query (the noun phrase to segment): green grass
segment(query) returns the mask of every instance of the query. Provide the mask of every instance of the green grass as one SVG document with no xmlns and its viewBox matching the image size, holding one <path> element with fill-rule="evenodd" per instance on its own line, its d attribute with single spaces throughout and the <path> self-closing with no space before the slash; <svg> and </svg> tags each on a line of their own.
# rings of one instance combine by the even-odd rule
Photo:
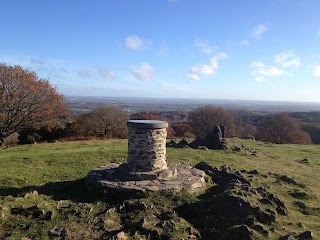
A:
<svg viewBox="0 0 320 240">
<path fill-rule="evenodd" d="M 29 237 L 33 239 L 49 239 L 48 232 L 51 228 L 62 226 L 67 228 L 69 239 L 107 239 L 121 229 L 132 239 L 142 239 L 153 231 L 157 231 L 170 239 L 188 238 L 185 228 L 193 227 L 191 223 L 181 217 L 174 209 L 184 204 L 200 201 L 197 196 L 186 193 L 154 193 L 132 198 L 112 192 L 99 196 L 92 196 L 85 189 L 83 179 L 90 170 L 110 162 L 126 162 L 127 156 L 127 140 L 109 140 L 102 141 L 57 142 L 49 144 L 27 145 L 0 149 L 0 239 L 18 239 L 22 237 Z M 270 239 L 276 239 L 289 232 L 302 232 L 301 223 L 314 234 L 316 239 L 320 237 L 320 147 L 315 145 L 278 145 L 250 140 L 244 140 L 233 138 L 228 140 L 229 145 L 243 146 L 241 152 L 236 152 L 231 149 L 215 151 L 211 150 L 203 150 L 167 148 L 167 161 L 174 163 L 182 162 L 193 165 L 202 161 L 218 166 L 226 165 L 236 169 L 256 170 L 269 177 L 265 178 L 253 177 L 252 184 L 257 187 L 269 185 L 269 192 L 276 193 L 288 208 L 288 216 L 278 216 L 277 231 L 270 235 Z M 306 186 L 303 188 L 277 181 L 274 174 L 285 175 Z M 135 205 L 141 202 L 145 205 L 141 210 L 128 213 L 120 213 L 121 204 Z M 12 209 L 24 210 L 36 205 L 40 212 L 37 216 L 33 216 L 13 213 Z M 134 232 L 144 217 L 149 221 L 144 229 L 151 228 L 149 233 Z M 309 199 L 300 199 L 289 194 L 289 190 L 298 190 L 308 193 Z M 308 159 L 309 164 L 303 164 L 297 160 Z M 200 229 L 194 229 L 195 233 Z"/>
</svg>

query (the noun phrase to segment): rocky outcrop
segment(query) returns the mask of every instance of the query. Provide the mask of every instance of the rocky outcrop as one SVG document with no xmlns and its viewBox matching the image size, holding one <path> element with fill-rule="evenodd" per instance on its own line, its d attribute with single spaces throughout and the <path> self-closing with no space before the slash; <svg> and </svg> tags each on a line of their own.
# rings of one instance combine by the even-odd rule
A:
<svg viewBox="0 0 320 240">
<path fill-rule="evenodd" d="M 226 127 L 223 125 L 216 125 L 204 138 L 197 136 L 193 142 L 189 143 L 184 139 L 183 139 L 178 143 L 172 140 L 168 143 L 167 142 L 167 147 L 173 147 L 182 148 L 189 147 L 195 149 L 201 148 L 217 150 L 218 149 L 227 149 L 229 148 L 227 142 L 225 138 L 225 133 Z"/>
</svg>

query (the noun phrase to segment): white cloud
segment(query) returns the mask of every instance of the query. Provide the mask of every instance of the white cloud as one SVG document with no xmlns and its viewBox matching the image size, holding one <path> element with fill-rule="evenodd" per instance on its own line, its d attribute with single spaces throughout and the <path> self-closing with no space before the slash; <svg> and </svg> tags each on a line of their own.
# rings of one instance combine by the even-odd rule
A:
<svg viewBox="0 0 320 240">
<path fill-rule="evenodd" d="M 320 65 L 316 65 L 314 68 L 314 72 L 313 73 L 315 77 L 320 77 Z"/>
<path fill-rule="evenodd" d="M 98 74 L 102 77 L 106 79 L 111 80 L 115 79 L 118 76 L 113 72 L 103 68 L 99 68 L 97 71 Z"/>
<path fill-rule="evenodd" d="M 135 50 L 143 50 L 146 46 L 145 47 L 145 43 L 142 39 L 135 35 L 131 35 L 127 37 L 125 41 L 125 46 L 130 49 Z"/>
<path fill-rule="evenodd" d="M 189 75 L 188 73 L 188 78 L 191 80 L 198 81 L 202 79 L 198 76 L 198 75 L 194 73 L 190 73 Z"/>
<path fill-rule="evenodd" d="M 210 44 L 206 41 L 196 40 L 196 44 L 195 42 L 196 47 L 200 49 L 203 53 L 208 54 L 212 54 L 213 50 L 209 45 Z"/>
<path fill-rule="evenodd" d="M 265 80 L 270 77 L 285 75 L 291 75 L 289 74 L 283 70 L 277 67 L 271 66 L 267 66 L 261 62 L 259 61 L 254 61 L 250 64 L 249 68 L 251 69 L 251 73 L 255 78 L 256 81 L 261 82 Z"/>
<path fill-rule="evenodd" d="M 218 62 L 220 60 L 227 58 L 227 55 L 224 53 L 219 53 L 211 58 L 211 60 L 209 64 L 204 64 L 192 67 L 191 69 L 191 73 L 187 77 L 191 80 L 201 80 L 201 75 L 204 76 L 210 76 L 215 74 L 217 70 L 219 65 Z"/>
<path fill-rule="evenodd" d="M 147 63 L 143 63 L 140 67 L 134 67 L 136 66 L 131 67 L 131 70 L 132 74 L 137 78 L 135 79 L 141 80 L 146 82 L 150 82 L 151 81 L 153 76 L 155 72 L 155 69 Z"/>
<path fill-rule="evenodd" d="M 260 39 L 263 33 L 267 31 L 268 29 L 265 25 L 261 24 L 253 28 L 252 33 L 253 37 L 258 38 L 256 39 Z"/>
<path fill-rule="evenodd" d="M 287 52 L 283 52 L 279 54 L 274 57 L 274 63 L 278 64 L 283 67 L 288 67 L 292 66 L 297 67 L 301 64 L 300 60 L 295 54 L 293 51 L 289 51 Z"/>
</svg>

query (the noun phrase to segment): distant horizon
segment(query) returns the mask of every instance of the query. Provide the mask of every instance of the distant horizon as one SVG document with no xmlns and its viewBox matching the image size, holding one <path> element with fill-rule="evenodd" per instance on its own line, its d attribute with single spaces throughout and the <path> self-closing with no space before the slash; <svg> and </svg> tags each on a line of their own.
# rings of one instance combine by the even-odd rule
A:
<svg viewBox="0 0 320 240">
<path fill-rule="evenodd" d="M 294 103 L 311 104 L 315 104 L 320 105 L 320 102 L 299 101 L 283 100 L 264 100 L 244 99 L 232 99 L 204 98 L 200 98 L 174 97 L 158 97 L 138 96 L 108 96 L 82 95 L 62 95 L 70 98 L 74 97 L 85 98 L 110 98 L 110 99 L 114 98 L 119 99 L 124 98 L 149 99 L 161 99 L 165 100 L 166 99 L 171 100 L 169 99 L 176 100 L 195 100 L 212 101 L 216 101 L 214 100 L 221 101 L 235 101 L 262 102 L 269 102 L 288 103 Z"/>
</svg>

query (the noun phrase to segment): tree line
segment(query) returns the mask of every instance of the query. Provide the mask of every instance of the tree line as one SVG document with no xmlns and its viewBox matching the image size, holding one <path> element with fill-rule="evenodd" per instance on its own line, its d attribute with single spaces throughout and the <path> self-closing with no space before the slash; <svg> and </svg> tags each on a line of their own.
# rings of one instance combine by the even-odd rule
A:
<svg viewBox="0 0 320 240">
<path fill-rule="evenodd" d="M 312 143 L 310 136 L 306 131 L 313 132 L 310 125 L 303 125 L 288 113 L 267 114 L 261 115 L 242 110 L 232 111 L 210 105 L 200 107 L 190 112 L 158 112 L 146 111 L 130 114 L 116 106 L 110 105 L 96 108 L 84 113 L 74 116 L 70 114 L 68 107 L 61 94 L 49 84 L 48 80 L 39 78 L 35 72 L 18 66 L 12 66 L 0 63 L 0 144 L 4 145 L 5 139 L 14 133 L 18 133 L 20 143 L 50 142 L 58 140 L 82 140 L 95 138 L 127 138 L 127 128 L 126 124 L 128 119 L 138 119 L 165 120 L 169 122 L 168 137 L 172 138 L 177 137 L 183 138 L 199 136 L 204 137 L 216 124 L 222 124 L 226 126 L 226 137 L 236 137 L 254 138 L 258 140 L 281 144 L 285 143 L 304 144 Z"/>
</svg>

